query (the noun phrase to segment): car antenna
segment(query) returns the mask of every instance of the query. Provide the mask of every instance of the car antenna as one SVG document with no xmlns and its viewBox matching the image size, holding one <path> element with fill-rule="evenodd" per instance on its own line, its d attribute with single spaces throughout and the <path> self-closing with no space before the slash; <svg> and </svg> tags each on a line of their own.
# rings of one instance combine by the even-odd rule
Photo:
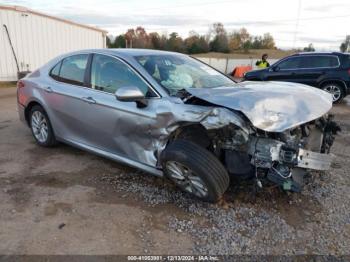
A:
<svg viewBox="0 0 350 262">
<path fill-rule="evenodd" d="M 19 71 L 19 67 L 17 57 L 12 43 L 8 29 L 6 25 L 4 23 L 3 26 L 5 28 L 8 39 L 11 47 L 12 51 L 16 64 L 17 69 L 17 73 L 19 73 L 20 69 Z"/>
</svg>

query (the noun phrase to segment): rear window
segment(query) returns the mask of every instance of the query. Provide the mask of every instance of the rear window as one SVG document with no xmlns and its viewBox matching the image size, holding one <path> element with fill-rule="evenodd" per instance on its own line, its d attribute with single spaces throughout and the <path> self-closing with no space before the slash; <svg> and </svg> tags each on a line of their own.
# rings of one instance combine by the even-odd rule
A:
<svg viewBox="0 0 350 262">
<path fill-rule="evenodd" d="M 329 56 L 307 56 L 301 57 L 299 68 L 328 68 L 335 67 L 339 66 L 339 61 L 337 57 L 328 55 Z"/>
<path fill-rule="evenodd" d="M 76 55 L 68 57 L 64 59 L 59 63 L 51 70 L 50 75 L 52 77 L 56 80 L 58 81 L 76 85 L 83 86 L 84 82 L 85 69 L 86 69 L 88 58 L 88 54 L 82 54 L 80 55 Z"/>
<path fill-rule="evenodd" d="M 342 64 L 343 62 L 343 67 L 348 68 L 350 68 L 350 55 L 345 55 L 342 61 L 343 61 Z"/>
</svg>

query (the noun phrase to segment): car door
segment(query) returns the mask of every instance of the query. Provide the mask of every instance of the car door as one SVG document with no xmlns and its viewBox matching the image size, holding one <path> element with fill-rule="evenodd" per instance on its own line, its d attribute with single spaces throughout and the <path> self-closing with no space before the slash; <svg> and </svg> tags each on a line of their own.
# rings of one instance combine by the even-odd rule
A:
<svg viewBox="0 0 350 262">
<path fill-rule="evenodd" d="M 161 101 L 160 97 L 154 89 L 132 68 L 122 60 L 113 56 L 98 54 L 94 54 L 92 60 L 90 68 L 90 84 L 89 95 L 96 103 L 90 105 L 94 108 L 85 116 L 86 125 L 89 131 L 88 138 L 90 145 L 101 150 L 147 164 L 151 162 L 149 154 L 144 149 L 155 143 L 151 136 L 152 130 L 149 128 L 157 123 L 157 117 L 156 113 Z M 140 106 L 135 102 L 130 102 L 118 101 L 114 93 L 120 88 L 129 86 L 136 87 L 144 93 L 146 105 Z M 155 159 L 154 155 L 150 157 Z"/>
<path fill-rule="evenodd" d="M 296 56 L 295 57 L 291 57 L 284 59 L 276 64 L 269 68 L 268 72 L 266 73 L 265 80 L 268 81 L 282 81 L 295 82 L 296 80 L 296 73 L 299 67 L 300 59 L 300 57 Z"/>
<path fill-rule="evenodd" d="M 80 54 L 67 57 L 58 63 L 50 72 L 50 80 L 45 88 L 45 99 L 47 106 L 47 110 L 56 136 L 61 139 L 70 142 L 88 144 L 89 140 L 89 131 L 85 116 L 91 113 L 93 101 L 88 92 L 85 82 L 86 69 L 88 64 L 89 54 Z"/>
<path fill-rule="evenodd" d="M 296 82 L 306 84 L 312 86 L 317 86 L 319 82 L 321 82 L 322 77 L 326 75 L 329 71 L 334 70 L 335 67 L 339 66 L 339 61 L 336 56 L 326 55 L 306 55 L 301 57 L 301 60 L 299 65 L 300 69 L 297 72 Z"/>
</svg>

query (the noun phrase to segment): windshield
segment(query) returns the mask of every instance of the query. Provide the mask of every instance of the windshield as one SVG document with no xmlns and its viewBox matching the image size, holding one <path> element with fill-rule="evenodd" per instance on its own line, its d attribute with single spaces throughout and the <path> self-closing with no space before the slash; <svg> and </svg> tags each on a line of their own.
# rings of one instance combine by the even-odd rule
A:
<svg viewBox="0 0 350 262">
<path fill-rule="evenodd" d="M 169 91 L 170 95 L 174 95 L 178 93 L 178 91 L 188 88 L 213 88 L 223 86 L 231 86 L 236 85 L 234 81 L 208 66 L 190 57 L 177 55 L 148 55 L 146 56 L 137 56 L 136 59 L 157 82 L 167 90 Z"/>
</svg>

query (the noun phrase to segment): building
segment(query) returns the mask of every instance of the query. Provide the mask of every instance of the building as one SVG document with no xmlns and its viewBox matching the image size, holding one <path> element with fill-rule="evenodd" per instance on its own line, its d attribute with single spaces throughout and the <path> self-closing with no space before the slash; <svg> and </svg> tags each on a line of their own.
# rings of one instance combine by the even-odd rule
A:
<svg viewBox="0 0 350 262">
<path fill-rule="evenodd" d="M 0 5 L 0 81 L 17 81 L 17 72 L 24 71 L 32 71 L 39 67 L 58 55 L 71 51 L 92 48 L 106 48 L 106 36 L 107 32 L 95 27 L 80 24 L 25 8 L 17 6 L 8 6 Z"/>
</svg>

